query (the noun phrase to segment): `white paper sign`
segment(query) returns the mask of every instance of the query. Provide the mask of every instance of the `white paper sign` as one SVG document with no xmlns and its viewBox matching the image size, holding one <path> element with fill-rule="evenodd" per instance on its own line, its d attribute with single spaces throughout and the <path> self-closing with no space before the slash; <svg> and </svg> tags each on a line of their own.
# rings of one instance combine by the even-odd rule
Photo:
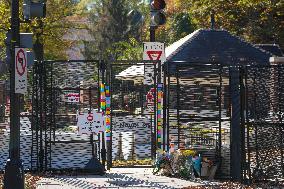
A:
<svg viewBox="0 0 284 189">
<path fill-rule="evenodd" d="M 67 98 L 67 102 L 75 103 L 79 103 L 80 101 L 80 94 L 78 93 L 68 93 L 65 95 Z"/>
<path fill-rule="evenodd" d="M 144 42 L 143 45 L 143 60 L 161 60 L 161 66 L 166 59 L 165 52 L 165 48 L 164 43 L 156 42 Z M 153 85 L 154 83 L 154 66 L 152 65 L 148 65 L 144 67 L 144 84 L 147 85 Z M 160 77 L 163 78 L 163 76 Z M 155 65 L 157 66 L 159 65 Z M 157 68 L 159 67 L 155 67 Z"/>
<path fill-rule="evenodd" d="M 27 90 L 27 56 L 26 49 L 22 48 L 15 48 L 15 93 L 24 94 L 26 94 Z"/>
<path fill-rule="evenodd" d="M 154 97 L 155 91 L 154 87 L 153 89 L 152 87 L 148 92 L 146 96 L 146 107 L 144 111 L 144 114 L 153 114 L 154 112 L 154 101 L 155 95 Z"/>
<path fill-rule="evenodd" d="M 146 135 L 144 134 L 149 133 L 150 135 L 151 129 L 151 122 L 150 118 L 142 117 L 113 117 L 113 131 L 128 132 L 134 132 L 137 134 L 141 134 Z"/>
<path fill-rule="evenodd" d="M 100 132 L 104 132 L 105 130 L 105 119 L 102 113 L 99 113 L 94 111 L 90 113 L 86 113 L 80 114 L 78 116 L 78 120 L 77 124 L 78 128 L 78 134 L 90 134 L 94 133 L 96 134 Z"/>
</svg>

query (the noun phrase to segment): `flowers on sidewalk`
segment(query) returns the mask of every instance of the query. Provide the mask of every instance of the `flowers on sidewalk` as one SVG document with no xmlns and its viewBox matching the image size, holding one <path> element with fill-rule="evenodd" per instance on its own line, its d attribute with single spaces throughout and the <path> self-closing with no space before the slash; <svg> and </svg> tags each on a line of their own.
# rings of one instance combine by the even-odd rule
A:
<svg viewBox="0 0 284 189">
<path fill-rule="evenodd" d="M 158 174 L 160 171 L 162 175 L 179 177 L 187 179 L 194 179 L 194 169 L 193 165 L 192 158 L 196 153 L 195 151 L 191 150 L 178 150 L 172 153 L 168 153 L 164 151 L 159 150 L 158 152 L 157 150 L 157 155 L 156 162 L 154 166 L 153 174 Z"/>
</svg>

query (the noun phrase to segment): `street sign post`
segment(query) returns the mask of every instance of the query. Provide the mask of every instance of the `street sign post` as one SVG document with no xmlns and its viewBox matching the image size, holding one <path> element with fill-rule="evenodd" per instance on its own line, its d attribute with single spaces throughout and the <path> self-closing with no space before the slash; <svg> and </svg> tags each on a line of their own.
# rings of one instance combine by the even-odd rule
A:
<svg viewBox="0 0 284 189">
<path fill-rule="evenodd" d="M 164 43 L 156 42 L 144 42 L 143 45 L 143 60 L 155 60 L 153 61 L 159 60 L 163 63 L 165 60 L 166 59 L 165 54 L 165 48 Z M 144 68 L 144 84 L 147 85 L 153 85 L 154 83 L 154 65 L 145 65 Z M 158 67 L 159 66 L 155 67 L 158 68 Z M 163 77 L 163 75 L 160 76 Z"/>
</svg>

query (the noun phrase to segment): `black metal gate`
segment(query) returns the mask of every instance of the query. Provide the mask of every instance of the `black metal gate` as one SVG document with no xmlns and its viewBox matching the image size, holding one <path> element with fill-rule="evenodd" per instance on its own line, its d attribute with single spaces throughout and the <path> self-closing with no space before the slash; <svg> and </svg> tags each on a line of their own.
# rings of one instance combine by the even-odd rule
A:
<svg viewBox="0 0 284 189">
<path fill-rule="evenodd" d="M 84 169 L 89 160 L 96 155 L 100 160 L 100 152 L 105 150 L 105 146 L 100 139 L 100 134 L 95 136 L 91 135 L 78 135 L 76 127 L 77 121 L 77 117 L 80 112 L 87 112 L 95 109 L 99 111 L 99 98 L 100 92 L 98 87 L 102 76 L 101 61 L 91 60 L 73 60 L 69 61 L 52 61 L 36 62 L 34 66 L 33 80 L 32 101 L 33 106 L 32 111 L 32 138 L 31 161 L 31 170 L 37 170 L 60 169 Z"/>
<path fill-rule="evenodd" d="M 107 82 L 110 86 L 111 102 L 111 132 L 112 134 L 110 139 L 111 149 L 108 160 L 112 160 L 109 163 L 111 167 L 127 167 L 152 165 L 152 159 L 155 157 L 158 141 L 159 136 L 157 132 L 157 99 L 157 86 L 160 80 L 161 83 L 161 67 L 159 61 L 118 61 L 110 63 L 109 76 Z"/>
<path fill-rule="evenodd" d="M 244 85 L 242 93 L 246 96 L 244 96 L 243 106 L 245 111 L 243 120 L 243 131 L 245 138 L 243 138 L 243 147 L 246 153 L 243 157 L 246 161 L 243 166 L 244 179 L 248 179 L 251 181 L 276 180 L 280 180 L 284 178 L 284 125 L 282 119 L 283 119 L 284 103 L 284 65 L 272 65 L 262 66 L 259 65 L 255 66 L 249 66 L 243 67 L 243 83 Z"/>
<path fill-rule="evenodd" d="M 168 62 L 165 68 L 166 72 L 165 83 L 167 84 L 166 89 L 166 103 L 167 105 L 166 112 L 167 144 L 171 143 L 175 143 L 175 149 L 187 149 L 194 150 L 203 157 L 210 159 L 217 164 L 219 168 L 217 173 L 223 177 L 230 177 L 230 123 L 231 119 L 230 108 L 229 73 L 229 68 L 220 64 L 216 63 L 184 62 Z"/>
</svg>

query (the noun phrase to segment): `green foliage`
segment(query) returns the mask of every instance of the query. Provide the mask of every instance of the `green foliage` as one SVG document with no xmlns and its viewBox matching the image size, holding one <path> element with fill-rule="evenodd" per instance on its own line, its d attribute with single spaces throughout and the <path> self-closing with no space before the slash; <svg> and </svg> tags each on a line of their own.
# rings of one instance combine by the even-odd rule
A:
<svg viewBox="0 0 284 189">
<path fill-rule="evenodd" d="M 44 42 L 45 56 L 46 59 L 61 59 L 66 57 L 65 50 L 71 45 L 70 41 L 64 39 L 64 37 L 70 28 L 73 28 L 73 24 L 69 20 L 70 15 L 72 15 L 74 11 L 75 5 L 72 1 L 68 0 L 48 0 L 47 3 L 47 17 L 43 19 L 44 26 L 42 38 L 41 36 L 40 40 Z M 11 16 L 10 10 L 11 8 L 11 1 L 7 0 L 0 0 L 0 49 L 5 49 L 4 39 L 7 31 L 11 28 L 9 19 Z M 34 33 L 34 40 L 36 39 L 36 35 L 42 32 L 39 27 L 39 23 L 38 20 L 34 20 L 30 23 L 21 24 L 21 32 L 30 32 Z M 5 51 L 1 50 L 0 53 L 0 59 L 3 60 L 5 56 Z M 22 12 L 22 1 L 20 1 L 20 19 L 24 18 L 23 17 Z"/>
<path fill-rule="evenodd" d="M 6 35 L 7 30 L 10 28 L 9 20 L 10 8 L 9 10 L 10 2 L 7 0 L 0 0 L 0 33 L 0 60 L 3 60 L 5 56 L 5 46 L 4 42 Z"/>
<path fill-rule="evenodd" d="M 85 48 L 84 54 L 87 59 L 99 59 L 103 58 L 108 60 L 123 59 L 132 57 L 132 59 L 136 57 L 132 55 L 139 56 L 136 54 L 141 52 L 142 44 L 139 45 L 142 33 L 141 27 L 141 23 L 136 23 L 133 25 L 130 18 L 128 14 L 132 9 L 132 5 L 137 6 L 137 1 L 133 0 L 132 1 L 120 0 L 105 0 L 101 1 L 94 1 L 92 4 L 93 9 L 88 11 L 84 10 L 84 14 L 87 14 L 90 22 L 87 26 L 90 33 L 95 41 L 83 41 Z"/>
<path fill-rule="evenodd" d="M 112 44 L 114 45 L 108 49 L 107 48 L 107 53 L 109 54 L 113 54 L 116 60 L 142 60 L 143 47 L 142 46 L 135 38 L 130 38 L 129 41 L 123 41 Z"/>
<path fill-rule="evenodd" d="M 209 28 L 210 24 L 210 15 L 213 11 L 215 13 L 216 21 L 216 27 L 225 29 L 237 35 L 241 36 L 254 43 L 277 43 L 284 47 L 284 10 L 284 0 L 227 0 L 229 1 L 221 0 L 202 0 L 198 1 L 188 0 L 188 4 L 190 8 L 189 12 L 192 16 L 199 27 Z"/>
</svg>

